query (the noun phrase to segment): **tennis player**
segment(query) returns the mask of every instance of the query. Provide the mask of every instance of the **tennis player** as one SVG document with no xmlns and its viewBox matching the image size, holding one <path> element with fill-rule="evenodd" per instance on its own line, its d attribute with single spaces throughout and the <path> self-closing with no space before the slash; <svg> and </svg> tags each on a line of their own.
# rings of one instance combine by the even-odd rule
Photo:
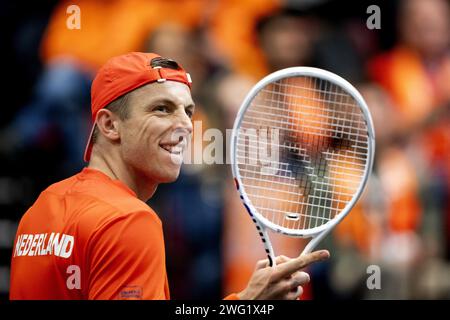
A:
<svg viewBox="0 0 450 320">
<path fill-rule="evenodd" d="M 85 151 L 85 159 L 89 164 L 80 173 L 52 185 L 42 192 L 38 198 L 21 219 L 14 244 L 11 267 L 10 299 L 170 299 L 166 270 L 164 242 L 161 222 L 157 215 L 145 202 L 154 195 L 158 184 L 176 181 L 179 174 L 183 152 L 192 130 L 191 118 L 195 109 L 191 94 L 191 78 L 182 67 L 174 61 L 155 54 L 135 52 L 113 58 L 100 69 L 93 82 L 91 92 L 93 128 Z M 309 275 L 301 270 L 313 262 L 328 258 L 328 251 L 317 251 L 294 259 L 281 256 L 277 258 L 279 265 L 274 268 L 269 267 L 267 259 L 259 261 L 247 286 L 242 292 L 230 294 L 226 299 L 296 299 L 302 294 L 302 286 L 309 282 Z"/>
</svg>

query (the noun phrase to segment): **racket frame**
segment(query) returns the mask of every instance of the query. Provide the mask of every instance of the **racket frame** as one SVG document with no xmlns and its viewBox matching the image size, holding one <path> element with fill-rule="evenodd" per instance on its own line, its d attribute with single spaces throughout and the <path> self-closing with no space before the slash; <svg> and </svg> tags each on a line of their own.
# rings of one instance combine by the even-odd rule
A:
<svg viewBox="0 0 450 320">
<path fill-rule="evenodd" d="M 310 67 L 292 67 L 277 71 L 268 75 L 259 81 L 249 92 L 243 101 L 241 105 L 235 120 L 231 136 L 230 156 L 232 172 L 237 190 L 245 207 L 256 226 L 263 243 L 268 256 L 270 266 L 275 265 L 275 258 L 273 249 L 267 231 L 269 229 L 275 232 L 293 237 L 304 238 L 313 238 L 306 246 L 302 253 L 303 254 L 311 252 L 324 237 L 349 213 L 360 197 L 368 180 L 373 165 L 375 148 L 375 133 L 372 118 L 367 105 L 363 98 L 356 88 L 346 80 L 335 74 L 322 69 Z M 294 230 L 282 227 L 273 223 L 260 214 L 252 204 L 245 191 L 239 172 L 236 149 L 238 135 L 240 126 L 246 112 L 256 95 L 269 84 L 288 77 L 302 77 L 300 76 L 315 77 L 330 82 L 342 88 L 353 97 L 364 115 L 368 131 L 368 152 L 367 159 L 364 170 L 364 175 L 353 197 L 336 217 L 325 223 L 317 227 L 304 230 Z"/>
</svg>

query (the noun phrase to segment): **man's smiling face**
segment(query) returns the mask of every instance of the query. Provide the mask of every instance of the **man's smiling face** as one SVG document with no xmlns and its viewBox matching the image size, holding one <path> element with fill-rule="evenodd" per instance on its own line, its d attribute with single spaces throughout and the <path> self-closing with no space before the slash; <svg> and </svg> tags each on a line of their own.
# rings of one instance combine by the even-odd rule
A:
<svg viewBox="0 0 450 320">
<path fill-rule="evenodd" d="M 157 183 L 165 183 L 175 181 L 179 175 L 184 149 L 192 131 L 192 123 L 191 118 L 194 111 L 194 106 L 189 87 L 182 83 L 173 81 L 167 81 L 162 83 L 152 83 L 141 87 L 131 92 L 128 99 L 129 117 L 121 122 L 120 139 L 122 158 L 126 165 L 133 169 L 136 175 Z"/>
</svg>

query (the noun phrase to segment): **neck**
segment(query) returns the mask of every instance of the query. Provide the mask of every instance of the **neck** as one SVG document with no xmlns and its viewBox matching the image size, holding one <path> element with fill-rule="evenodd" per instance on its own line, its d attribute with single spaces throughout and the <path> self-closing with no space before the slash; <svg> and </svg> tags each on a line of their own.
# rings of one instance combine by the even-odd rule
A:
<svg viewBox="0 0 450 320">
<path fill-rule="evenodd" d="M 155 182 L 151 182 L 147 179 L 143 179 L 141 174 L 132 169 L 121 161 L 114 161 L 111 159 L 98 155 L 93 152 L 88 167 L 90 168 L 98 170 L 110 177 L 112 179 L 118 180 L 126 184 L 130 189 L 134 191 L 139 199 L 145 202 L 151 198 L 157 189 L 158 184 Z"/>
</svg>

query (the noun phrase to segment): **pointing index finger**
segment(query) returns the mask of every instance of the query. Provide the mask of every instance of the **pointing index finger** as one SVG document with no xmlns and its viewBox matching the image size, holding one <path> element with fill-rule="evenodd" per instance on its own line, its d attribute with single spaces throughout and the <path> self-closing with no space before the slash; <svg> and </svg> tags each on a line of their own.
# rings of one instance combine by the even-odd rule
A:
<svg viewBox="0 0 450 320">
<path fill-rule="evenodd" d="M 309 265 L 315 262 L 321 261 L 329 258 L 330 254 L 327 250 L 321 250 L 317 251 L 303 255 L 282 264 L 276 267 L 276 270 L 274 270 L 273 277 L 275 281 L 279 280 L 287 276 L 288 276 L 297 271 L 304 268 Z"/>
</svg>

